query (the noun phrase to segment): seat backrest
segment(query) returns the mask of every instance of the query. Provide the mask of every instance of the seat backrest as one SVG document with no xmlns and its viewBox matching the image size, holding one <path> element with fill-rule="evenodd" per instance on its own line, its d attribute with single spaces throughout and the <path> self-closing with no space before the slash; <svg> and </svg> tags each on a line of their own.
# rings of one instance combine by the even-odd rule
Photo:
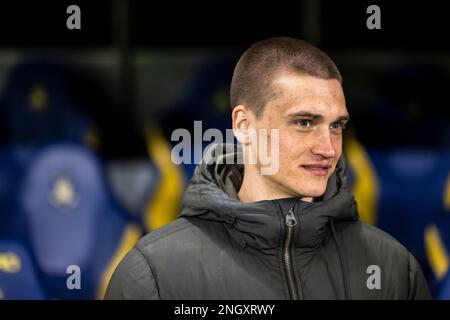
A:
<svg viewBox="0 0 450 320">
<path fill-rule="evenodd" d="M 45 147 L 36 152 L 27 169 L 20 193 L 20 206 L 28 221 L 30 245 L 45 279 L 45 285 L 56 298 L 95 298 L 97 288 L 106 268 L 116 254 L 130 219 L 114 200 L 111 195 L 103 174 L 103 168 L 98 158 L 86 148 L 71 144 L 58 144 Z M 77 266 L 81 272 L 81 289 L 67 289 L 68 266 Z"/>
<path fill-rule="evenodd" d="M 40 143 L 52 140 L 63 139 L 84 142 L 88 137 L 93 126 L 93 122 L 84 110 L 86 107 L 82 105 L 76 93 L 72 79 L 73 75 L 65 65 L 40 61 L 27 61 L 18 65 L 11 71 L 4 90 L 0 105 L 1 111 L 6 121 L 4 130 L 8 140 L 13 143 Z"/>
</svg>

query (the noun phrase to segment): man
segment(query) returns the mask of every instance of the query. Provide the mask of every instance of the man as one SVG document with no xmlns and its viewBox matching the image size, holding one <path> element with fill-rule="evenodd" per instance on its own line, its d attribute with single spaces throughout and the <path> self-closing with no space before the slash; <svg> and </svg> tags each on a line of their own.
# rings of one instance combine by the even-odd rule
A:
<svg viewBox="0 0 450 320">
<path fill-rule="evenodd" d="M 358 220 L 357 206 L 345 176 L 345 164 L 342 154 L 342 132 L 349 118 L 338 69 L 328 56 L 315 47 L 303 41 L 289 38 L 272 38 L 256 43 L 245 52 L 236 66 L 231 85 L 232 124 L 234 133 L 242 148 L 231 145 L 217 145 L 211 161 L 204 161 L 197 168 L 183 199 L 180 216 L 177 220 L 145 236 L 121 262 L 113 275 L 106 294 L 107 299 L 428 299 L 430 295 L 420 268 L 414 257 L 398 242 L 382 231 Z M 276 170 L 270 174 L 264 174 L 265 163 L 259 157 L 261 148 L 267 151 L 277 163 Z M 251 132 L 267 132 L 263 138 Z"/>
</svg>

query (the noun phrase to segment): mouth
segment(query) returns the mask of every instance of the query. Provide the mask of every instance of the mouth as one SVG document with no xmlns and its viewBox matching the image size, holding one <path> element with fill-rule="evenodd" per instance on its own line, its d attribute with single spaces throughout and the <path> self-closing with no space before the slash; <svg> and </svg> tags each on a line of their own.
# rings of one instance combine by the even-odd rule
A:
<svg viewBox="0 0 450 320">
<path fill-rule="evenodd" d="M 315 163 L 311 164 L 301 165 L 301 168 L 308 172 L 308 173 L 312 174 L 316 176 L 327 176 L 329 173 L 331 167 L 333 167 L 329 164 L 326 164 Z"/>
</svg>

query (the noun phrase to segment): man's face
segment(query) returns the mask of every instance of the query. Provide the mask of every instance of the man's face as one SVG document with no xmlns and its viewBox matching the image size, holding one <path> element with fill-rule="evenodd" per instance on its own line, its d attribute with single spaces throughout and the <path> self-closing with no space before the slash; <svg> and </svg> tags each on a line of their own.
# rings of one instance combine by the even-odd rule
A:
<svg viewBox="0 0 450 320">
<path fill-rule="evenodd" d="M 272 83 L 274 98 L 267 103 L 263 112 L 259 118 L 254 118 L 254 129 L 279 129 L 279 170 L 275 174 L 262 176 L 275 194 L 282 196 L 294 196 L 303 198 L 318 197 L 322 196 L 326 189 L 328 179 L 333 172 L 342 153 L 342 131 L 348 118 L 343 90 L 338 80 L 324 80 L 309 76 L 285 72 L 276 76 Z M 271 142 L 270 134 L 267 142 L 269 147 Z"/>
</svg>

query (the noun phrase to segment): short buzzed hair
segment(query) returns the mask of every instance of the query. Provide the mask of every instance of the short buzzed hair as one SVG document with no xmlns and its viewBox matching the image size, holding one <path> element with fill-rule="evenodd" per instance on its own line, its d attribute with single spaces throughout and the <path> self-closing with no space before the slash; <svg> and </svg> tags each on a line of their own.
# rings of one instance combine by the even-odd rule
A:
<svg viewBox="0 0 450 320">
<path fill-rule="evenodd" d="M 232 79 L 230 93 L 230 101 L 232 109 L 238 105 L 244 105 L 250 108 L 255 114 L 257 118 L 263 113 L 265 105 L 273 95 L 271 85 L 275 75 L 282 71 L 291 71 L 300 74 L 312 76 L 321 79 L 335 79 L 342 83 L 342 78 L 338 69 L 331 59 L 323 52 L 316 47 L 306 41 L 285 37 L 273 37 L 257 42 L 244 52 L 235 67 Z"/>
</svg>

